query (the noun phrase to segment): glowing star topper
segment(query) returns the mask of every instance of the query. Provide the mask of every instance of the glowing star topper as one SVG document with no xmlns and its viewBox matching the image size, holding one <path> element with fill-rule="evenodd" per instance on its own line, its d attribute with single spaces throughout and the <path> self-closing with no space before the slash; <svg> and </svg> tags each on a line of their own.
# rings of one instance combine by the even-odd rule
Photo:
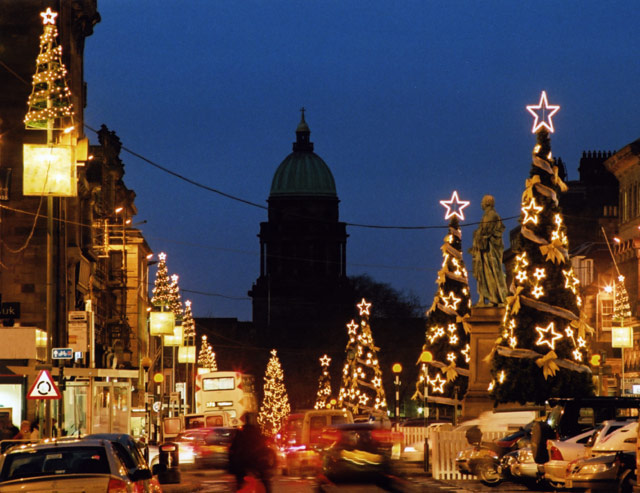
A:
<svg viewBox="0 0 640 493">
<path fill-rule="evenodd" d="M 445 220 L 453 216 L 457 216 L 460 220 L 464 220 L 463 209 L 469 205 L 470 201 L 461 201 L 458 196 L 457 191 L 453 191 L 452 195 L 450 200 L 441 200 L 440 204 L 446 208 Z"/>
<path fill-rule="evenodd" d="M 43 25 L 45 25 L 50 24 L 55 25 L 56 21 L 56 18 L 58 14 L 57 12 L 53 12 L 49 6 L 45 12 L 41 12 L 40 15 L 43 19 Z"/>
<path fill-rule="evenodd" d="M 532 133 L 535 133 L 543 127 L 545 127 L 549 132 L 553 133 L 554 129 L 552 121 L 552 117 L 559 111 L 560 107 L 559 105 L 550 105 L 548 104 L 546 92 L 542 91 L 538 105 L 529 105 L 525 107 L 534 117 L 534 121 L 532 129 Z"/>
<path fill-rule="evenodd" d="M 370 315 L 370 311 L 369 310 L 371 306 L 371 303 L 369 303 L 363 298 L 360 304 L 356 305 L 359 309 L 360 311 L 360 315 Z"/>
<path fill-rule="evenodd" d="M 325 354 L 324 356 L 319 359 L 322 367 L 326 366 L 328 367 L 331 361 L 331 358 L 329 357 Z"/>
</svg>

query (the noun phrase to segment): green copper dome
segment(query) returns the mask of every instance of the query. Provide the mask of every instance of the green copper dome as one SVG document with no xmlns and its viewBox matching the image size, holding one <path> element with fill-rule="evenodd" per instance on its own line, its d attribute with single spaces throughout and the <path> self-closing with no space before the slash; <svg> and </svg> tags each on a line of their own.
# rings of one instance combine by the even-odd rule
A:
<svg viewBox="0 0 640 493">
<path fill-rule="evenodd" d="M 318 155 L 313 152 L 313 143 L 309 142 L 310 130 L 304 119 L 304 110 L 302 110 L 302 119 L 296 130 L 297 139 L 293 146 L 293 152 L 284 159 L 275 172 L 271 185 L 270 196 L 328 196 L 333 197 L 337 196 L 334 178 L 328 166 Z"/>
</svg>

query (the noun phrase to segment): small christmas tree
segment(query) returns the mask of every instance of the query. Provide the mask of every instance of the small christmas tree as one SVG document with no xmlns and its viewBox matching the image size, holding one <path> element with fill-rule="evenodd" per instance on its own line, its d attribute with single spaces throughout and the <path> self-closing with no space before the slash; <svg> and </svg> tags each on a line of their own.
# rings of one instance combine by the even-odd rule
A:
<svg viewBox="0 0 640 493">
<path fill-rule="evenodd" d="M 174 313 L 176 322 L 182 321 L 183 309 L 180 291 L 178 283 L 179 279 L 178 275 L 175 274 L 171 276 L 171 282 L 169 288 L 169 297 L 168 308 Z"/>
<path fill-rule="evenodd" d="M 386 413 L 387 406 L 377 354 L 379 350 L 374 343 L 369 322 L 370 309 L 371 305 L 363 298 L 361 303 L 357 305 L 360 311 L 360 325 L 356 324 L 353 320 L 347 325 L 349 338 L 346 350 L 346 360 L 343 369 L 342 383 L 338 398 L 338 407 L 351 411 L 353 415 L 366 415 Z"/>
<path fill-rule="evenodd" d="M 316 402 L 314 406 L 315 409 L 324 409 L 328 407 L 329 401 L 331 394 L 331 378 L 329 372 L 329 366 L 332 359 L 325 354 L 320 358 L 321 372 L 318 383 L 318 388 L 316 398 Z"/>
<path fill-rule="evenodd" d="M 558 106 L 549 106 L 544 92 L 540 104 L 528 108 L 536 117 L 534 128 L 537 138 L 530 175 L 522 199 L 522 213 L 520 217 L 519 247 L 514 253 L 514 278 L 511 295 L 508 299 L 500 337 L 490 356 L 492 365 L 492 380 L 489 390 L 496 403 L 511 402 L 542 404 L 551 397 L 580 397 L 594 394 L 591 372 L 584 362 L 588 360 L 590 329 L 583 320 L 580 309 L 582 301 L 578 291 L 579 282 L 573 271 L 568 252 L 568 240 L 558 198 L 566 188 L 559 175 L 559 171 L 552 156 L 548 131 L 553 131 L 550 116 L 557 111 Z M 543 123 L 539 123 L 539 110 L 543 111 Z"/>
<path fill-rule="evenodd" d="M 201 348 L 199 352 L 197 362 L 198 366 L 204 370 L 209 371 L 217 371 L 217 365 L 216 361 L 215 354 L 212 349 L 211 345 L 208 344 L 206 335 L 202 335 Z"/>
<path fill-rule="evenodd" d="M 195 324 L 192 312 L 191 304 L 192 304 L 190 300 L 186 300 L 184 304 L 185 305 L 182 320 L 183 335 L 185 340 L 187 343 L 195 341 L 196 332 L 195 329 Z"/>
<path fill-rule="evenodd" d="M 163 252 L 158 255 L 159 258 L 154 285 L 152 292 L 152 297 L 151 301 L 154 306 L 162 307 L 163 310 L 168 308 L 171 301 L 171 288 L 166 261 L 166 254 Z"/>
<path fill-rule="evenodd" d="M 260 409 L 258 417 L 258 422 L 265 437 L 274 437 L 280 430 L 290 413 L 290 406 L 287 392 L 284 383 L 284 375 L 276 350 L 271 350 L 271 357 L 268 363 L 264 379 L 264 397 Z"/>
<path fill-rule="evenodd" d="M 25 117 L 25 125 L 27 129 L 35 129 L 40 130 L 50 128 L 54 130 L 62 130 L 73 126 L 73 110 L 71 102 L 71 93 L 66 81 L 67 70 L 62 61 L 62 48 L 57 44 L 58 32 L 56 25 L 56 18 L 58 14 L 48 9 L 40 14 L 43 19 L 43 33 L 40 37 L 40 52 L 37 58 L 36 67 L 32 83 L 32 91 L 28 100 L 28 111 Z"/>
<path fill-rule="evenodd" d="M 445 237 L 442 248 L 443 262 L 436 281 L 438 286 L 431 308 L 427 313 L 426 328 L 426 341 L 422 351 L 430 353 L 419 360 L 421 367 L 420 375 L 413 398 L 423 400 L 426 395 L 445 397 L 458 399 L 465 394 L 468 384 L 470 356 L 470 342 L 468 318 L 470 314 L 471 302 L 467 271 L 464 263 L 462 249 L 462 236 L 457 213 L 450 220 L 448 233 Z M 427 390 L 424 385 L 430 385 Z"/>
<path fill-rule="evenodd" d="M 624 282 L 625 278 L 621 275 L 618 275 L 618 279 L 615 285 L 614 296 L 613 320 L 617 322 L 622 326 L 625 320 L 629 321 L 632 316 L 628 294 Z"/>
</svg>

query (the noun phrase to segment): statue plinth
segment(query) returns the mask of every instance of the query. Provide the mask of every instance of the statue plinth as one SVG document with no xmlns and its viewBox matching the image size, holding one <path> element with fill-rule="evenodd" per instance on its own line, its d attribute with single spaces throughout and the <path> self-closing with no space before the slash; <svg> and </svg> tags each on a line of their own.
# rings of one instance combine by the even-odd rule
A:
<svg viewBox="0 0 640 493">
<path fill-rule="evenodd" d="M 469 419 L 477 417 L 484 411 L 493 409 L 493 401 L 488 394 L 488 387 L 491 381 L 490 362 L 483 361 L 491 352 L 500 333 L 500 328 L 504 315 L 505 308 L 501 306 L 473 306 L 468 321 L 471 327 L 470 332 L 470 373 L 468 389 L 463 400 L 462 414 L 464 419 Z"/>
</svg>

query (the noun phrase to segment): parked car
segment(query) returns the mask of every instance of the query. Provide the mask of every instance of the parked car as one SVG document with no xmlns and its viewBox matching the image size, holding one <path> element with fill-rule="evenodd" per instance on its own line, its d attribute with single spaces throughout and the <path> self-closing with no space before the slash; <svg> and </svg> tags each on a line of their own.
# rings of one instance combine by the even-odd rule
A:
<svg viewBox="0 0 640 493">
<path fill-rule="evenodd" d="M 543 464 L 550 460 L 546 445 L 548 439 L 570 437 L 575 436 L 587 430 L 596 426 L 606 420 L 638 417 L 638 412 L 640 408 L 640 398 L 634 397 L 618 397 L 601 396 L 597 397 L 571 398 L 556 398 L 548 400 L 551 410 L 544 421 L 536 422 L 532 430 L 531 444 L 535 462 Z"/>
<path fill-rule="evenodd" d="M 547 447 L 550 460 L 543 465 L 543 474 L 544 478 L 551 486 L 559 488 L 563 486 L 566 479 L 568 464 L 576 459 L 584 457 L 586 453 L 586 446 L 590 439 L 602 425 L 596 428 L 591 429 L 573 437 L 567 437 L 563 439 L 547 440 Z M 531 459 L 533 462 L 533 455 L 531 452 Z"/>
<path fill-rule="evenodd" d="M 130 478 L 139 477 L 139 471 L 149 471 L 151 470 L 145 456 L 142 444 L 136 442 L 132 436 L 127 434 L 107 433 L 87 435 L 82 439 L 101 439 L 110 441 L 118 455 L 127 469 Z M 161 487 L 156 477 L 150 477 L 146 479 L 139 479 L 135 481 L 135 489 L 136 493 L 142 493 L 161 492 Z M 148 476 L 145 472 L 144 476 Z"/>
<path fill-rule="evenodd" d="M 631 493 L 636 482 L 635 466 L 636 462 L 636 457 L 635 452 L 618 452 L 614 454 L 601 455 L 582 459 L 578 459 L 570 464 L 565 484 L 565 488 L 586 489 L 593 491 L 599 491 L 627 493 Z"/>
<path fill-rule="evenodd" d="M 601 455 L 621 451 L 634 451 L 636 447 L 638 424 L 638 420 L 633 420 L 618 428 L 610 432 L 605 436 L 595 441 L 591 449 L 591 455 Z"/>
<path fill-rule="evenodd" d="M 55 491 L 96 493 L 101 492 L 138 492 L 137 483 L 151 479 L 151 471 L 147 469 L 137 469 L 130 473 L 111 441 L 102 439 L 77 439 L 59 442 L 54 440 L 35 444 L 14 447 L 0 458 L 0 493 L 7 493 L 31 491 L 51 492 Z"/>
</svg>

